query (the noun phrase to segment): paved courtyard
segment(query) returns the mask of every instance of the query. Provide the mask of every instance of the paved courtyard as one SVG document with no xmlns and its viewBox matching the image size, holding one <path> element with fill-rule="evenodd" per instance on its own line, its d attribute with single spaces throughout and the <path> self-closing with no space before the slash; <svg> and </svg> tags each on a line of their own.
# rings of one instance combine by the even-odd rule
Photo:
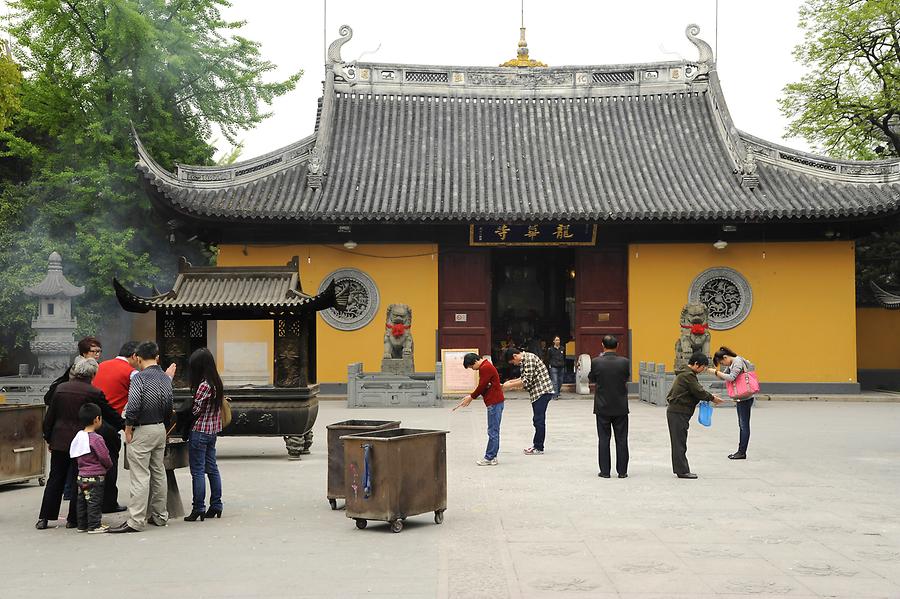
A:
<svg viewBox="0 0 900 599">
<path fill-rule="evenodd" d="M 530 443 L 530 407 L 526 401 L 510 400 L 504 412 L 499 467 L 476 467 L 485 443 L 483 404 L 453 413 L 449 409 L 347 410 L 342 401 L 321 403 L 312 454 L 299 462 L 287 462 L 281 439 L 220 439 L 219 460 L 225 487 L 225 510 L 222 520 L 191 523 L 173 520 L 167 528 L 131 535 L 79 535 L 63 528 L 41 532 L 34 529 L 42 489 L 35 484 L 0 488 L 0 597 L 295 597 L 715 597 L 900 597 L 900 403 L 764 402 L 754 409 L 750 459 L 741 463 L 726 460 L 738 440 L 733 409 L 717 409 L 710 430 L 691 423 L 688 457 L 700 480 L 678 480 L 671 475 L 664 409 L 632 402 L 630 478 L 597 478 L 595 430 L 589 400 L 560 400 L 549 407 L 547 454 L 527 457 L 520 451 Z M 359 531 L 342 511 L 332 512 L 325 497 L 325 425 L 349 418 L 400 418 L 404 426 L 447 429 L 449 493 L 446 520 L 438 527 L 428 515 L 410 518 L 400 535 L 377 521 Z M 189 502 L 189 472 L 177 471 L 184 499 Z M 119 478 L 127 500 L 127 472 Z"/>
</svg>

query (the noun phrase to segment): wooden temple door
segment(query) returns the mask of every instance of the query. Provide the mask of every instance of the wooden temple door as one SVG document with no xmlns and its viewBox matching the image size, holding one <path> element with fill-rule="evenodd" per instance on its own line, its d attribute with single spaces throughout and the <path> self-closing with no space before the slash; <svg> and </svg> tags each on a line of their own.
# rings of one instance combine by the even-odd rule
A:
<svg viewBox="0 0 900 599">
<path fill-rule="evenodd" d="M 439 349 L 452 349 L 477 348 L 480 355 L 490 354 L 491 314 L 491 257 L 490 250 L 475 248 L 442 248 L 439 253 L 439 342 Z"/>
<path fill-rule="evenodd" d="M 628 329 L 627 246 L 578 248 L 576 252 L 576 319 L 576 350 L 578 354 L 588 354 L 593 358 L 602 351 L 602 336 L 609 334 L 616 335 L 619 341 L 619 355 L 630 356 Z"/>
</svg>

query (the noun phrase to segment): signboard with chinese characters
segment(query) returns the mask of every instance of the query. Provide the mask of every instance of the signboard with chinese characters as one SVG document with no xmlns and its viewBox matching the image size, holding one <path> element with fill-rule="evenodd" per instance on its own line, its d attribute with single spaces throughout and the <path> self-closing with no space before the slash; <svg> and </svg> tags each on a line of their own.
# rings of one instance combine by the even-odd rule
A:
<svg viewBox="0 0 900 599">
<path fill-rule="evenodd" d="M 441 349 L 442 377 L 442 389 L 443 393 L 459 393 L 472 391 L 477 385 L 478 377 L 478 373 L 471 369 L 466 369 L 463 365 L 463 359 L 466 354 L 471 353 L 478 354 L 478 348 L 471 349 Z"/>
<path fill-rule="evenodd" d="M 469 242 L 471 246 L 592 246 L 596 244 L 597 236 L 597 224 L 550 223 L 530 224 L 513 224 L 492 223 L 488 224 L 470 224 L 470 238 Z"/>
</svg>

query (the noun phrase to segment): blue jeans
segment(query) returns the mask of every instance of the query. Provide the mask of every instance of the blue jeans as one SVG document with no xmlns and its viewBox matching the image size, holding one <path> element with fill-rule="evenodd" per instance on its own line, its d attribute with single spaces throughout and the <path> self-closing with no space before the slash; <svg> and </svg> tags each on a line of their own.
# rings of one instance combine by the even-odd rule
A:
<svg viewBox="0 0 900 599">
<path fill-rule="evenodd" d="M 554 397 L 554 393 L 547 393 L 540 396 L 536 401 L 532 402 L 533 416 L 533 423 L 535 430 L 533 441 L 533 448 L 543 451 L 546 429 L 545 425 L 546 415 L 546 411 L 549 403 Z"/>
<path fill-rule="evenodd" d="M 504 402 L 499 403 L 487 406 L 487 420 L 488 442 L 485 454 L 485 460 L 491 460 L 497 457 L 499 451 L 500 439 L 500 430 L 502 414 L 504 406 Z"/>
<path fill-rule="evenodd" d="M 563 383 L 565 368 L 563 367 L 549 367 L 549 374 L 553 388 L 555 389 L 556 396 L 558 397 L 561 391 L 561 387 Z"/>
<path fill-rule="evenodd" d="M 216 435 L 211 435 L 191 430 L 189 442 L 189 462 L 192 479 L 193 501 L 193 511 L 205 511 L 206 478 L 207 474 L 210 482 L 210 507 L 221 510 L 223 506 L 222 501 L 222 485 L 216 459 Z"/>
<path fill-rule="evenodd" d="M 740 401 L 736 403 L 736 408 L 739 425 L 739 442 L 738 453 L 746 453 L 750 437 L 750 423 L 751 409 L 754 401 L 752 398 Z"/>
</svg>

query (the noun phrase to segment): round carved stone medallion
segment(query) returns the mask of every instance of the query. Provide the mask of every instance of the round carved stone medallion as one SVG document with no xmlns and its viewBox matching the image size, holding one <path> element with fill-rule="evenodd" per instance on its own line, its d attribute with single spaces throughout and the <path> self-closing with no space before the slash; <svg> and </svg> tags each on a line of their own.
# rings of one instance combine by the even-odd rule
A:
<svg viewBox="0 0 900 599">
<path fill-rule="evenodd" d="M 709 327 L 713 330 L 726 330 L 738 326 L 749 314 L 752 304 L 752 291 L 748 282 L 740 273 L 733 269 L 725 267 L 715 267 L 704 271 L 693 280 L 689 293 L 689 301 L 693 303 L 697 302 L 705 304 L 709 311 Z"/>
<path fill-rule="evenodd" d="M 333 308 L 319 312 L 323 319 L 331 326 L 339 330 L 348 331 L 360 329 L 372 321 L 379 307 L 380 300 L 378 290 L 372 278 L 362 271 L 352 268 L 347 268 L 334 271 L 325 277 L 318 288 L 321 294 L 334 278 L 338 294 L 347 288 L 349 295 L 348 304 L 344 310 Z"/>
</svg>

